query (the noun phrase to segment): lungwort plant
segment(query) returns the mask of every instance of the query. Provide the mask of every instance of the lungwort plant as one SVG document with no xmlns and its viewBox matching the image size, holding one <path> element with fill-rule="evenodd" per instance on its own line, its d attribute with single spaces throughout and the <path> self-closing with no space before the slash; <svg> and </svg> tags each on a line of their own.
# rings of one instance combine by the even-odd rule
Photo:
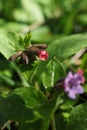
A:
<svg viewBox="0 0 87 130">
<path fill-rule="evenodd" d="M 87 47 L 87 34 L 78 34 L 60 38 L 54 41 L 49 44 L 43 43 L 36 43 L 32 41 L 31 33 L 27 33 L 25 37 L 20 36 L 20 35 L 13 32 L 0 31 L 0 54 L 1 52 L 0 59 L 0 93 L 0 129 L 5 130 L 5 129 L 12 130 L 70 130 L 87 130 L 87 103 L 85 98 L 87 98 L 87 92 L 84 86 L 86 86 L 86 80 L 84 76 L 85 73 L 84 68 L 78 68 L 78 66 L 72 67 L 75 69 L 69 68 L 66 62 L 70 61 L 71 57 L 75 54 L 80 50 Z"/>
</svg>

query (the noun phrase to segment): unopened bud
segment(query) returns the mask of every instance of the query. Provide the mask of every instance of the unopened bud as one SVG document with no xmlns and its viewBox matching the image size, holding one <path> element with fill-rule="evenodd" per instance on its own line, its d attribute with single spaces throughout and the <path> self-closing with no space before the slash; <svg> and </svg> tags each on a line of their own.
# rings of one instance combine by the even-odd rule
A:
<svg viewBox="0 0 87 130">
<path fill-rule="evenodd" d="M 49 46 L 46 44 L 35 44 L 31 45 L 33 46 L 40 49 L 45 49 Z"/>
<path fill-rule="evenodd" d="M 38 57 L 42 60 L 44 61 L 48 59 L 48 54 L 45 50 L 42 50 L 38 51 Z"/>
<path fill-rule="evenodd" d="M 24 52 L 20 51 L 10 57 L 9 60 L 9 61 L 13 61 L 22 55 L 22 53 Z"/>
</svg>

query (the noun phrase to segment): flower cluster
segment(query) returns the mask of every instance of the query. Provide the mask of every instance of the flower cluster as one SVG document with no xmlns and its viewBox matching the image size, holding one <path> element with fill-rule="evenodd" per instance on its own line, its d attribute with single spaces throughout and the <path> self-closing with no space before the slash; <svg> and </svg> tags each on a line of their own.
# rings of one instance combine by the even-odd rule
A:
<svg viewBox="0 0 87 130">
<path fill-rule="evenodd" d="M 76 99 L 76 95 L 78 94 L 82 94 L 84 91 L 84 90 L 81 84 L 84 84 L 85 80 L 84 76 L 83 75 L 83 70 L 78 70 L 78 72 L 74 74 L 71 72 L 70 71 L 64 81 L 64 91 L 68 93 L 68 97 L 72 99 Z"/>
<path fill-rule="evenodd" d="M 9 60 L 12 61 L 13 61 L 19 57 L 20 57 L 20 62 L 18 63 L 23 63 L 28 64 L 30 60 L 31 62 L 33 59 L 33 62 L 36 58 L 36 56 L 38 56 L 40 60 L 44 61 L 48 59 L 48 54 L 46 50 L 44 50 L 48 47 L 47 46 L 46 44 L 33 44 L 33 45 L 28 47 L 23 51 L 19 51 L 15 54 L 10 57 Z"/>
</svg>

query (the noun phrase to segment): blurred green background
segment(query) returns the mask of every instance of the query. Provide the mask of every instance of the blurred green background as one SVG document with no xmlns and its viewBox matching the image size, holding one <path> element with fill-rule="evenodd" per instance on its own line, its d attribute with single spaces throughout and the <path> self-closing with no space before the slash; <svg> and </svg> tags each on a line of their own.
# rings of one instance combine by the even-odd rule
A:
<svg viewBox="0 0 87 130">
<path fill-rule="evenodd" d="M 6 28 L 5 29 L 19 32 L 24 33 L 27 31 L 32 30 L 36 31 L 37 35 L 37 37 L 39 37 L 41 38 L 41 34 L 46 35 L 47 39 L 49 36 L 49 38 L 53 35 L 59 35 L 63 34 L 65 35 L 69 34 L 74 33 L 86 32 L 87 22 L 87 0 L 0 0 L 0 29 Z M 37 29 L 39 30 L 36 30 Z M 38 38 L 37 39 L 39 40 Z"/>
</svg>

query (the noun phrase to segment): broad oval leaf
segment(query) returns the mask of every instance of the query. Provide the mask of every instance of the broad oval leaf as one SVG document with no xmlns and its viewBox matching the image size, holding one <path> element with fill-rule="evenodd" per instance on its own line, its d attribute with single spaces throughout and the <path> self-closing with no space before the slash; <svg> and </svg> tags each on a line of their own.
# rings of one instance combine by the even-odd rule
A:
<svg viewBox="0 0 87 130">
<path fill-rule="evenodd" d="M 28 122 L 33 122 L 42 117 L 39 115 L 38 114 L 35 110 L 36 107 L 38 112 L 38 107 L 42 106 L 43 104 L 47 103 L 47 101 L 44 95 L 39 91 L 32 87 L 23 87 L 25 88 L 20 88 L 16 89 L 12 92 L 6 95 L 2 96 L 0 96 L 0 112 L 2 115 L 4 117 L 9 120 L 11 120 L 23 122 L 30 121 Z"/>
<path fill-rule="evenodd" d="M 65 72 L 63 66 L 62 65 L 56 57 L 54 57 L 54 58 L 50 60 L 46 67 L 44 72 L 42 74 L 42 80 L 43 84 L 45 87 L 46 88 L 53 87 L 56 81 L 60 80 L 59 79 L 64 77 L 65 76 Z"/>
<path fill-rule="evenodd" d="M 8 58 L 17 52 L 15 51 L 23 50 L 24 49 L 23 40 L 22 42 L 22 37 L 19 37 L 21 36 L 13 32 L 7 32 L 3 30 L 1 30 L 0 33 L 0 53 L 2 53 L 6 59 L 10 59 Z"/>
<path fill-rule="evenodd" d="M 50 120 L 51 115 L 54 109 L 55 103 L 55 101 L 53 100 L 48 101 L 45 96 L 44 96 L 42 92 L 41 92 L 35 88 L 31 87 L 23 87 L 25 88 L 20 88 L 16 89 L 12 92 L 6 95 L 0 95 L 0 113 L 1 113 L 3 117 L 5 117 L 6 120 L 2 122 L 1 122 L 0 126 L 2 126 L 2 123 L 5 123 L 7 119 L 8 120 L 18 121 L 22 123 L 32 123 L 40 119 L 42 119 L 44 127 L 45 127 L 44 130 L 47 128 L 48 128 Z"/>
<path fill-rule="evenodd" d="M 60 61 L 64 60 L 72 55 L 76 53 L 81 49 L 87 47 L 87 34 L 79 34 L 75 35 L 67 36 L 53 42 L 49 45 L 47 50 L 48 50 L 50 58 L 53 58 L 51 57 L 56 56 Z"/>
<path fill-rule="evenodd" d="M 67 129 L 68 130 L 87 130 L 87 103 L 86 103 L 79 105 L 74 108 L 71 112 L 71 113 L 68 124 Z"/>
</svg>

